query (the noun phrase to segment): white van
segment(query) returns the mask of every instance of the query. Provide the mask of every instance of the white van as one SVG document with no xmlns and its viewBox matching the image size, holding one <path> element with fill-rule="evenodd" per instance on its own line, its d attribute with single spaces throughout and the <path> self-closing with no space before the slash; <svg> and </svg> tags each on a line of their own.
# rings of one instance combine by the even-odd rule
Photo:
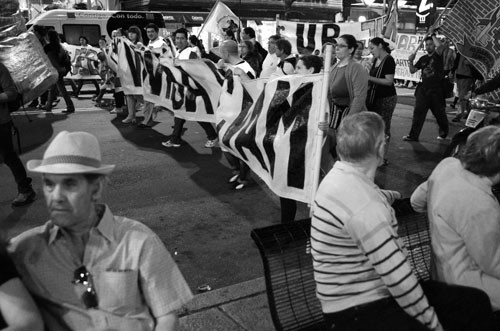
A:
<svg viewBox="0 0 500 331">
<path fill-rule="evenodd" d="M 155 23 L 160 29 L 165 28 L 163 16 L 160 12 L 143 12 L 121 11 L 78 10 L 74 10 L 59 9 L 45 12 L 41 14 L 27 23 L 28 30 L 34 25 L 38 25 L 53 29 L 58 32 L 61 37 L 61 41 L 71 45 L 80 45 L 79 40 L 79 36 L 84 36 L 89 40 L 89 44 L 97 47 L 99 38 L 104 35 L 109 43 L 112 31 L 121 28 L 125 30 L 134 25 L 138 26 L 141 30 L 143 34 L 143 40 L 148 41 L 144 28 L 148 23 Z"/>
</svg>

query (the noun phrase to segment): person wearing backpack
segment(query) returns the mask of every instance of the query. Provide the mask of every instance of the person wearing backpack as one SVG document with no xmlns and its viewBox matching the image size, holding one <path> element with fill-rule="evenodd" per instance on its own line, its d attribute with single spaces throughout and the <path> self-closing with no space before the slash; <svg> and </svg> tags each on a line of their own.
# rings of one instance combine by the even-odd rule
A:
<svg viewBox="0 0 500 331">
<path fill-rule="evenodd" d="M 11 169 L 18 187 L 18 194 L 15 199 L 11 203 L 13 207 L 18 207 L 26 205 L 34 201 L 37 196 L 31 185 L 32 180 L 27 174 L 23 164 L 14 150 L 12 138 L 12 129 L 13 125 L 10 113 L 10 108 L 17 97 L 17 90 L 10 74 L 5 66 L 0 61 L 0 157 L 7 166 Z"/>
<path fill-rule="evenodd" d="M 66 109 L 63 113 L 75 113 L 75 108 L 70 96 L 65 87 L 64 78 L 68 72 L 68 67 L 70 70 L 71 63 L 68 64 L 68 57 L 67 52 L 60 43 L 60 40 L 57 32 L 51 29 L 48 33 L 49 44 L 44 47 L 46 53 L 52 64 L 58 72 L 59 76 L 58 80 L 55 85 L 50 88 L 49 92 L 48 101 L 43 109 L 48 112 L 52 112 L 52 103 L 55 97 L 56 89 L 58 89 L 60 94 L 64 99 L 66 104 Z"/>
</svg>

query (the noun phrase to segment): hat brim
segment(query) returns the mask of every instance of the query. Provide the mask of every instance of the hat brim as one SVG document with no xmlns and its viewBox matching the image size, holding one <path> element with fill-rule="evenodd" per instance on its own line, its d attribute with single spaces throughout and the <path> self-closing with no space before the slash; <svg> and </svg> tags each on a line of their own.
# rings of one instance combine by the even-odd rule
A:
<svg viewBox="0 0 500 331">
<path fill-rule="evenodd" d="M 37 173 L 56 174 L 96 174 L 107 175 L 111 173 L 114 169 L 116 165 L 102 165 L 98 168 L 83 165 L 75 164 L 56 164 L 42 165 L 42 160 L 29 160 L 27 163 L 27 167 L 28 171 Z"/>
</svg>

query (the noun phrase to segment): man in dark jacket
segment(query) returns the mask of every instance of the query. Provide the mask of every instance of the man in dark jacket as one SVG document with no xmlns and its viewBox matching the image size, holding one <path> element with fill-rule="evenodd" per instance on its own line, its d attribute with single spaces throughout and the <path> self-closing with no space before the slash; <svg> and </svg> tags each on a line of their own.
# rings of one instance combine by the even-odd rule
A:
<svg viewBox="0 0 500 331">
<path fill-rule="evenodd" d="M 264 59 L 265 59 L 268 53 L 256 39 L 256 34 L 254 29 L 250 27 L 245 27 L 241 32 L 240 36 L 243 41 L 249 40 L 254 46 L 254 51 L 260 54 L 262 59 L 260 64 L 261 66 Z"/>
<path fill-rule="evenodd" d="M 15 85 L 10 74 L 5 66 L 0 61 L 0 155 L 7 166 L 11 169 L 18 187 L 18 195 L 12 202 L 12 206 L 16 207 L 23 206 L 32 202 L 35 200 L 36 194 L 31 185 L 32 179 L 28 177 L 23 164 L 14 150 L 12 138 L 12 119 L 9 112 L 8 103 L 14 101 L 17 97 L 17 93 Z"/>
</svg>

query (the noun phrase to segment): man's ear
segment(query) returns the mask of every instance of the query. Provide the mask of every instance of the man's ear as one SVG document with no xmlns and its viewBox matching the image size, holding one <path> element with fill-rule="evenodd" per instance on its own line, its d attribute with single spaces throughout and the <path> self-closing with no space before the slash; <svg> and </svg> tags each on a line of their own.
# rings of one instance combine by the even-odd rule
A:
<svg viewBox="0 0 500 331">
<path fill-rule="evenodd" d="M 94 202 L 99 201 L 102 197 L 104 189 L 106 177 L 104 176 L 102 176 L 98 178 L 92 183 L 92 199 Z"/>
</svg>

